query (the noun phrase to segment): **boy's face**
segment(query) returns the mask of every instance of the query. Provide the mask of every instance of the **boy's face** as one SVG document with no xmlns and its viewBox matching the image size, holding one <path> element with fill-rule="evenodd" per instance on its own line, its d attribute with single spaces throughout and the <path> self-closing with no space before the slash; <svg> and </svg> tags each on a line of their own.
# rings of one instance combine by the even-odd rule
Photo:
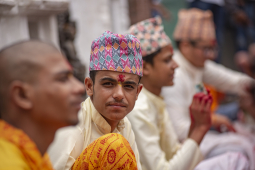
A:
<svg viewBox="0 0 255 170">
<path fill-rule="evenodd" d="M 85 84 L 87 93 L 90 97 L 97 111 L 105 118 L 107 122 L 118 122 L 125 117 L 128 113 L 132 111 L 138 96 L 143 86 L 139 84 L 139 76 L 134 74 L 124 73 L 113 71 L 97 71 L 94 84 L 91 79 L 87 77 L 85 80 Z"/>
<path fill-rule="evenodd" d="M 207 59 L 209 59 L 214 60 L 217 55 L 217 53 L 216 44 L 214 40 L 200 40 L 202 41 L 198 41 L 194 44 L 190 44 L 187 46 L 185 47 L 188 47 L 189 51 L 187 57 L 188 55 L 188 60 L 196 67 L 204 67 L 204 64 Z"/>
<path fill-rule="evenodd" d="M 161 50 L 153 59 L 153 65 L 152 65 L 148 63 L 144 62 L 144 76 L 146 76 L 149 80 L 150 82 L 155 84 L 158 87 L 169 86 L 173 85 L 174 72 L 178 65 L 172 58 L 173 54 L 172 46 L 170 45 L 169 45 L 165 47 L 161 49 Z"/>
</svg>

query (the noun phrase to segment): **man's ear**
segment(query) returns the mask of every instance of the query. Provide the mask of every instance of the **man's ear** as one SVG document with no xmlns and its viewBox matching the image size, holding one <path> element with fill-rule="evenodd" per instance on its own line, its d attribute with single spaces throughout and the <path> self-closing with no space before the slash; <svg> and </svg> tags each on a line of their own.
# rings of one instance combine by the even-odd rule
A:
<svg viewBox="0 0 255 170">
<path fill-rule="evenodd" d="M 136 100 L 138 99 L 138 96 L 141 91 L 143 87 L 143 84 L 139 84 L 137 89 Z"/>
<path fill-rule="evenodd" d="M 92 95 L 93 97 L 93 88 L 94 88 L 92 79 L 90 77 L 86 77 L 84 82 L 87 94 L 91 97 Z"/>
<path fill-rule="evenodd" d="M 146 76 L 150 74 L 150 69 L 151 71 L 152 65 L 151 64 L 144 61 L 143 62 L 143 75 Z"/>
<path fill-rule="evenodd" d="M 31 99 L 33 91 L 33 90 L 29 84 L 19 81 L 16 81 L 12 82 L 9 89 L 10 89 L 10 92 L 11 100 L 19 107 L 26 110 L 31 109 L 33 107 L 33 103 Z"/>
</svg>

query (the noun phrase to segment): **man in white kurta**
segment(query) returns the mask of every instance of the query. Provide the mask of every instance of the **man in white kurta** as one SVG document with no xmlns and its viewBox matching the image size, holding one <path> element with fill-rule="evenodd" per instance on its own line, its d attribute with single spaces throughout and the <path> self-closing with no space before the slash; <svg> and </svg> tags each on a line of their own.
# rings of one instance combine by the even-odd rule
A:
<svg viewBox="0 0 255 170">
<path fill-rule="evenodd" d="M 197 86 L 205 83 L 214 87 L 218 90 L 224 92 L 230 92 L 241 95 L 245 95 L 245 85 L 249 84 L 252 80 L 252 79 L 243 74 L 228 69 L 221 65 L 217 64 L 212 61 L 207 59 L 212 59 L 215 55 L 215 45 L 214 41 L 215 37 L 214 32 L 212 21 L 208 11 L 203 11 L 196 9 L 192 9 L 188 10 L 184 10 L 179 13 L 179 21 L 176 27 L 174 38 L 178 43 L 180 51 L 175 51 L 174 58 L 179 66 L 176 70 L 174 85 L 170 87 L 164 87 L 161 93 L 165 100 L 168 113 L 180 141 L 184 141 L 188 136 L 189 128 L 191 121 L 189 114 L 189 107 L 191 103 L 193 95 L 198 92 Z M 254 169 L 255 153 L 252 149 L 255 146 L 248 139 L 238 134 L 229 132 L 230 133 L 217 134 L 219 133 L 209 131 L 206 135 L 200 146 L 202 152 L 205 157 L 211 157 L 230 151 L 240 152 L 247 157 L 250 163 L 250 169 Z M 188 24 L 191 22 L 193 23 L 192 25 Z M 200 26 L 204 24 L 204 28 Z"/>
<path fill-rule="evenodd" d="M 178 139 L 174 129 L 172 126 L 172 122 L 169 120 L 165 105 L 163 98 L 155 95 L 143 88 L 139 96 L 134 109 L 128 116 L 128 119 L 132 122 L 132 127 L 136 136 L 136 139 L 139 150 L 142 165 L 144 169 L 148 169 L 158 170 L 165 169 L 169 170 L 173 169 L 178 170 L 191 170 L 203 159 L 201 154 L 199 148 L 198 144 L 192 139 L 188 139 L 182 144 L 178 142 Z"/>
<path fill-rule="evenodd" d="M 172 58 L 173 52 L 170 39 L 165 34 L 160 17 L 155 17 L 138 23 L 130 27 L 129 32 L 137 37 L 141 42 L 142 51 L 144 63 L 144 75 L 142 79 L 143 88 L 138 97 L 135 107 L 128 116 L 135 134 L 138 148 L 143 169 L 150 170 L 160 170 L 164 169 L 171 170 L 192 170 L 203 159 L 199 149 L 199 144 L 203 138 L 204 135 L 210 127 L 210 107 L 211 101 L 209 95 L 203 94 L 201 100 L 194 97 L 194 103 L 198 103 L 197 108 L 202 108 L 195 111 L 192 104 L 191 110 L 191 114 L 194 118 L 193 127 L 191 125 L 189 137 L 183 144 L 179 143 L 171 121 L 168 116 L 163 98 L 160 95 L 161 88 L 164 86 L 172 86 L 174 71 L 178 66 Z"/>
<path fill-rule="evenodd" d="M 187 137 L 190 124 L 189 109 L 188 109 L 191 103 L 193 95 L 198 92 L 196 86 L 202 83 L 211 85 L 219 90 L 223 92 L 230 92 L 241 95 L 245 95 L 245 86 L 252 79 L 243 74 L 229 69 L 210 60 L 205 61 L 205 65 L 204 68 L 198 68 L 194 66 L 182 55 L 180 51 L 175 51 L 174 58 L 180 67 L 176 69 L 174 85 L 170 87 L 164 87 L 162 91 L 162 95 L 165 100 L 167 109 L 171 119 L 173 119 L 173 126 L 175 127 L 178 138 L 181 141 L 185 140 Z"/>
<path fill-rule="evenodd" d="M 79 113 L 79 124 L 75 127 L 69 127 L 58 131 L 54 141 L 49 150 L 49 155 L 55 169 L 57 170 L 70 169 L 76 161 L 80 161 L 77 159 L 86 147 L 101 136 L 110 133 L 119 133 L 127 139 L 136 157 L 137 169 L 141 169 L 140 161 L 134 134 L 131 128 L 131 124 L 125 116 L 133 109 L 136 100 L 142 88 L 140 81 L 143 74 L 142 67 L 143 63 L 141 54 L 140 43 L 133 35 L 127 35 L 115 34 L 107 31 L 92 42 L 90 60 L 90 77 L 85 78 L 85 83 L 86 91 L 89 96 L 82 104 L 81 110 Z M 115 161 L 116 154 L 110 158 Z M 107 162 L 110 164 L 114 163 L 113 161 Z M 124 61 L 130 63 L 125 65 Z"/>
</svg>

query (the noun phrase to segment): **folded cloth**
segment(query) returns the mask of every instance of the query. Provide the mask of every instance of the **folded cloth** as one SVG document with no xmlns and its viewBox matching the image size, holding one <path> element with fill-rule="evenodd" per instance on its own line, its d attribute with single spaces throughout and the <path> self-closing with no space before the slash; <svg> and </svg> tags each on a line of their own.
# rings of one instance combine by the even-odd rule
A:
<svg viewBox="0 0 255 170">
<path fill-rule="evenodd" d="M 242 154 L 238 152 L 227 152 L 227 153 L 211 158 L 201 162 L 194 170 L 233 170 L 249 170 L 249 164 L 247 158 Z"/>
<path fill-rule="evenodd" d="M 72 170 L 83 170 L 106 169 L 137 170 L 137 165 L 135 155 L 129 144 L 129 143 L 122 135 L 115 133 L 110 133 L 99 138 L 89 145 L 81 154 L 76 160 L 72 168 Z"/>
</svg>

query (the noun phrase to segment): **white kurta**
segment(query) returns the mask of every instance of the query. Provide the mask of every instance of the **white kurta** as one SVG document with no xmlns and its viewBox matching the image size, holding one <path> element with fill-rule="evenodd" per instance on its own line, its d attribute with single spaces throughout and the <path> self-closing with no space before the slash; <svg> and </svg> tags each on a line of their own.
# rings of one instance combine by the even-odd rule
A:
<svg viewBox="0 0 255 170">
<path fill-rule="evenodd" d="M 171 121 L 169 121 L 168 115 L 165 107 L 165 103 L 163 99 L 151 93 L 147 90 L 144 87 L 138 97 L 135 107 L 131 113 L 127 116 L 131 123 L 136 137 L 136 141 L 138 148 L 143 169 L 152 170 L 191 170 L 201 161 L 202 157 L 198 146 L 196 142 L 192 139 L 188 139 L 181 145 L 178 141 L 177 136 L 174 131 Z"/>
<path fill-rule="evenodd" d="M 221 65 L 217 64 L 212 61 L 206 61 L 204 69 L 199 69 L 190 64 L 182 55 L 181 53 L 177 51 L 174 56 L 175 61 L 179 64 L 179 68 L 176 69 L 174 81 L 174 86 L 168 87 L 164 87 L 162 91 L 162 95 L 164 98 L 167 106 L 167 110 L 170 118 L 172 120 L 175 131 L 177 134 L 180 141 L 183 141 L 187 138 L 189 129 L 190 123 L 189 107 L 192 101 L 193 96 L 196 92 L 196 85 L 203 83 L 214 86 L 218 90 L 224 92 L 230 92 L 241 95 L 245 94 L 245 90 L 244 85 L 253 80 L 245 75 L 235 71 L 228 69 Z M 250 167 L 251 169 L 255 168 L 255 151 L 248 149 L 255 145 L 251 143 L 248 138 L 244 137 L 241 135 L 234 133 L 230 133 L 216 134 L 209 131 L 204 138 L 200 146 L 201 151 L 205 156 L 212 151 L 218 148 L 223 148 L 227 146 L 231 146 L 230 150 L 233 150 L 233 146 L 239 146 L 235 147 L 246 154 L 250 161 Z"/>
<path fill-rule="evenodd" d="M 251 78 L 243 74 L 229 69 L 212 61 L 207 60 L 203 69 L 199 69 L 195 67 L 186 60 L 178 50 L 174 54 L 174 58 L 180 67 L 175 70 L 174 85 L 170 87 L 164 87 L 162 90 L 162 95 L 165 99 L 167 110 L 172 121 L 173 121 L 173 125 L 177 133 L 179 140 L 182 141 L 186 139 L 187 137 L 190 125 L 189 107 L 192 101 L 193 95 L 198 92 L 196 90 L 196 85 L 203 83 L 211 85 L 220 91 L 233 93 L 241 95 L 245 94 L 245 90 L 244 85 L 251 81 Z"/>
<path fill-rule="evenodd" d="M 80 123 L 75 127 L 69 127 L 58 130 L 54 140 L 50 147 L 48 151 L 51 161 L 55 170 L 69 170 L 82 152 L 87 146 L 98 138 L 106 134 L 111 133 L 111 128 L 107 122 L 95 108 L 90 98 L 87 98 L 82 104 L 82 108 L 79 114 L 79 119 Z M 138 170 L 141 170 L 141 168 L 137 146 L 135 141 L 135 137 L 129 121 L 126 117 L 120 121 L 116 129 L 112 133 L 118 133 L 122 135 L 126 138 L 129 143 L 135 154 L 136 159 L 138 168 Z"/>
</svg>

